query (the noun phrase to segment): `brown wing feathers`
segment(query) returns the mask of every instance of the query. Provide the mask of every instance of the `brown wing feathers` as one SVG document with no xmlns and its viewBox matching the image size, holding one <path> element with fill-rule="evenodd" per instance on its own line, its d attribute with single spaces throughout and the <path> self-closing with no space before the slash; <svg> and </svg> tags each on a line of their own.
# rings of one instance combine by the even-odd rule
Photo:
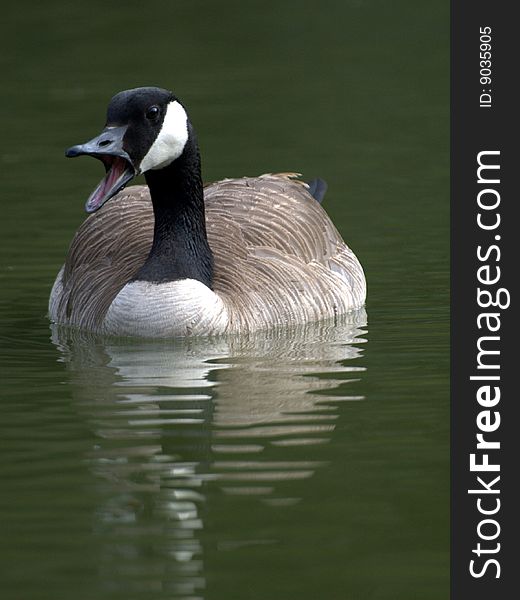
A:
<svg viewBox="0 0 520 600">
<path fill-rule="evenodd" d="M 208 239 L 215 257 L 214 291 L 233 306 L 233 319 L 241 321 L 244 326 L 255 317 L 265 323 L 265 327 L 283 323 L 289 309 L 295 316 L 303 304 L 319 319 L 326 304 L 334 301 L 331 269 L 344 273 L 346 264 L 355 260 L 332 223 L 316 200 L 309 194 L 306 184 L 293 178 L 293 174 L 276 174 L 254 178 L 228 179 L 211 184 L 204 188 Z M 113 299 L 145 261 L 151 246 L 153 231 L 153 214 L 147 186 L 132 186 L 115 197 L 99 211 L 88 217 L 78 230 L 72 242 L 62 276 L 63 289 L 58 304 L 58 320 L 98 330 Z"/>
</svg>

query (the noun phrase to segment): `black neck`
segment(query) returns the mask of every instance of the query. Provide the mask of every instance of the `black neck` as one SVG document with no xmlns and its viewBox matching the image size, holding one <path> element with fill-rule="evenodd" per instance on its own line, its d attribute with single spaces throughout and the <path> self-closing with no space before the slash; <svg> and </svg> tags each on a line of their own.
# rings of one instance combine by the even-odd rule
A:
<svg viewBox="0 0 520 600">
<path fill-rule="evenodd" d="M 201 175 L 200 156 L 196 142 L 190 137 L 183 153 L 179 158 L 163 169 L 149 171 L 144 175 L 150 190 L 155 219 L 153 244 L 147 260 L 133 279 L 158 283 L 188 278 L 198 280 L 211 288 L 213 272 L 213 256 L 207 240 L 202 179 Z"/>
</svg>

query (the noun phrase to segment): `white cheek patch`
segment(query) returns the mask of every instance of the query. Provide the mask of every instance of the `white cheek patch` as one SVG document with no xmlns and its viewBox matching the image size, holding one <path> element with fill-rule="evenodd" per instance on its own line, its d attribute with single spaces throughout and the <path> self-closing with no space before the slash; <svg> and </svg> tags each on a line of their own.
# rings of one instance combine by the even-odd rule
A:
<svg viewBox="0 0 520 600">
<path fill-rule="evenodd" d="M 143 159 L 140 164 L 140 172 L 143 173 L 149 170 L 163 168 L 175 160 L 182 154 L 188 138 L 187 115 L 184 109 L 177 101 L 173 101 L 168 106 L 161 129 L 156 139 Z"/>
</svg>

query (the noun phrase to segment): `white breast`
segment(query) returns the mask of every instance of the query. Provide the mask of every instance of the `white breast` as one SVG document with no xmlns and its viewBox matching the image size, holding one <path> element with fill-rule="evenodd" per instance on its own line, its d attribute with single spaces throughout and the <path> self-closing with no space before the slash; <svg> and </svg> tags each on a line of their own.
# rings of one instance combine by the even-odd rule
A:
<svg viewBox="0 0 520 600">
<path fill-rule="evenodd" d="M 210 335 L 223 333 L 227 330 L 229 322 L 228 311 L 221 298 L 200 281 L 190 279 L 164 283 L 155 283 L 136 281 L 127 284 L 116 297 L 109 308 L 103 323 L 104 332 L 112 335 L 150 337 L 154 338 L 196 335 Z"/>
</svg>

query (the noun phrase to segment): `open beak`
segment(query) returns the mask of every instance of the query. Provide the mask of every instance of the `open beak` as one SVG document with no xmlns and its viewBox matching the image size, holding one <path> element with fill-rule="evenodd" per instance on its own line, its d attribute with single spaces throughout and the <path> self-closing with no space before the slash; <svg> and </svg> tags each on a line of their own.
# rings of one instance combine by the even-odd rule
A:
<svg viewBox="0 0 520 600">
<path fill-rule="evenodd" d="M 123 148 L 123 138 L 127 128 L 127 125 L 116 127 L 106 127 L 100 135 L 85 143 L 71 147 L 65 153 L 66 157 L 76 157 L 82 155 L 90 155 L 102 161 L 106 170 L 106 175 L 89 197 L 86 203 L 85 208 L 88 213 L 94 212 L 128 184 L 137 174 L 130 157 Z"/>
</svg>

